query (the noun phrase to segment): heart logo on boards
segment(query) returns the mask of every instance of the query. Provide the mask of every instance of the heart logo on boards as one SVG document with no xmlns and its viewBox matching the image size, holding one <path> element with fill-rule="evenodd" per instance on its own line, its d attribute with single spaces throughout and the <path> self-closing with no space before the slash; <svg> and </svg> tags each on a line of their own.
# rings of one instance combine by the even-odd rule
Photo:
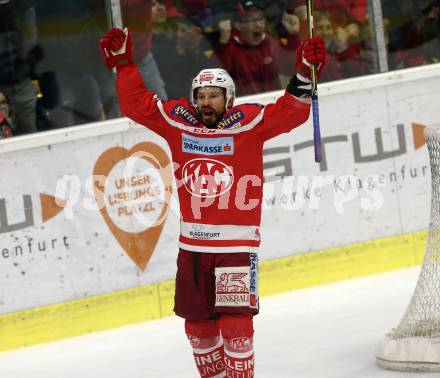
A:
<svg viewBox="0 0 440 378">
<path fill-rule="evenodd" d="M 170 161 L 165 151 L 159 145 L 149 142 L 142 142 L 129 149 L 118 147 L 110 148 L 100 155 L 94 167 L 94 194 L 103 219 L 118 242 L 127 254 L 143 272 L 153 253 L 167 218 L 172 190 L 172 171 Z"/>
</svg>

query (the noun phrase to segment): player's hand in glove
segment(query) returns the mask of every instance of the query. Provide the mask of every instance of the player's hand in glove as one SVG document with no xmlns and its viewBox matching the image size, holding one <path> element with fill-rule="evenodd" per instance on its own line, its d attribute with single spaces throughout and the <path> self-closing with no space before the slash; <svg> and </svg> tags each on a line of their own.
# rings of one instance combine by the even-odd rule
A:
<svg viewBox="0 0 440 378">
<path fill-rule="evenodd" d="M 325 66 L 327 58 L 327 54 L 325 44 L 321 38 L 317 37 L 308 38 L 301 43 L 297 49 L 296 56 L 296 61 L 295 65 L 297 68 L 300 75 L 309 79 L 311 78 L 311 66 L 316 64 L 316 68 L 318 76 L 319 77 L 323 70 Z"/>
<path fill-rule="evenodd" d="M 100 53 L 109 70 L 115 67 L 118 69 L 127 65 L 134 63 L 134 54 L 132 38 L 130 32 L 126 27 L 124 30 L 117 28 L 113 28 L 102 37 L 99 43 L 99 47 Z"/>
</svg>

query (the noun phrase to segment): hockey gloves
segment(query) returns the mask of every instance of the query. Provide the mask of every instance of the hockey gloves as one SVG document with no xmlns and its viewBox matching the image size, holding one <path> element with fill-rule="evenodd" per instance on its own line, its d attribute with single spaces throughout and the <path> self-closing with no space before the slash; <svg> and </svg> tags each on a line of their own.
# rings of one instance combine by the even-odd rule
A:
<svg viewBox="0 0 440 378">
<path fill-rule="evenodd" d="M 100 53 L 109 70 L 114 68 L 118 69 L 127 65 L 134 63 L 134 52 L 132 39 L 130 31 L 125 27 L 124 30 L 117 28 L 113 28 L 105 34 L 99 43 L 99 47 Z"/>
<path fill-rule="evenodd" d="M 295 66 L 296 66 L 300 75 L 309 79 L 311 78 L 311 66 L 316 64 L 316 68 L 318 76 L 319 77 L 326 63 L 327 58 L 327 54 L 325 44 L 321 38 L 317 37 L 308 38 L 301 43 L 297 49 Z"/>
</svg>

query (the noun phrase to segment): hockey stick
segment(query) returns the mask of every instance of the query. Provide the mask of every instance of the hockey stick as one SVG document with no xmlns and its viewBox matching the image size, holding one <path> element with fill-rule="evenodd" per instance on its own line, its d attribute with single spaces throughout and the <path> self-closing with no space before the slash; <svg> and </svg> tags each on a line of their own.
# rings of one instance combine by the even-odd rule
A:
<svg viewBox="0 0 440 378">
<path fill-rule="evenodd" d="M 314 142 L 315 162 L 321 162 L 321 139 L 319 117 L 318 90 L 317 92 L 317 72 L 316 65 L 312 65 L 311 70 L 312 94 L 312 110 L 313 118 L 314 138 Z M 307 13 L 308 29 L 309 37 L 313 39 L 314 32 L 313 9 L 313 0 L 307 0 Z"/>
</svg>

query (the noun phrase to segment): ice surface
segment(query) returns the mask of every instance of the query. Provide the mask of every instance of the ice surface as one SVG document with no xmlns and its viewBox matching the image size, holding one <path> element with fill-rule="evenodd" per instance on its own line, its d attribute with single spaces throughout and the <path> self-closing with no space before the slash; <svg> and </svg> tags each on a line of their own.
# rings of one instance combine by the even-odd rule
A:
<svg viewBox="0 0 440 378">
<path fill-rule="evenodd" d="M 261 299 L 261 312 L 255 319 L 255 334 L 256 378 L 394 378 L 439 377 L 439 373 L 402 373 L 383 370 L 376 365 L 374 352 L 378 340 L 399 322 L 408 304 L 417 280 L 419 267 L 394 272 L 348 280 L 333 284 L 295 291 Z M 172 317 L 163 320 L 139 324 L 64 340 L 58 342 L 7 352 L 0 353 L 0 378 L 196 378 L 197 374 L 193 363 L 191 350 L 184 334 L 182 319 Z"/>
</svg>

